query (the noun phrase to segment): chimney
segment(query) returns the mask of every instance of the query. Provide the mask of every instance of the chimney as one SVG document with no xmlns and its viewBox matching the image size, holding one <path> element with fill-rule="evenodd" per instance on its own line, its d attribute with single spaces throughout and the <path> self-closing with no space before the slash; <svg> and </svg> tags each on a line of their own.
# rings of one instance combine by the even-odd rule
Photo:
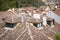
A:
<svg viewBox="0 0 60 40">
<path fill-rule="evenodd" d="M 47 20 L 46 22 L 47 19 L 46 14 L 43 14 L 43 25 L 46 26 L 47 24 Z"/>
<path fill-rule="evenodd" d="M 14 8 L 11 9 L 14 11 Z"/>
<path fill-rule="evenodd" d="M 36 13 L 35 9 L 33 12 Z"/>
<path fill-rule="evenodd" d="M 54 7 L 57 9 L 57 6 Z"/>
</svg>

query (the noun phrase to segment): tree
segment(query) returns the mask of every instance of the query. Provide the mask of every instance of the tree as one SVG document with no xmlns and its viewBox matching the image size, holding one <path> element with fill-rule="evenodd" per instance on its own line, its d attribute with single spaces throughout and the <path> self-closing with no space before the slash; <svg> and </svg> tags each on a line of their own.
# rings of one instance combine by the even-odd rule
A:
<svg viewBox="0 0 60 40">
<path fill-rule="evenodd" d="M 2 11 L 6 10 L 10 8 L 16 7 L 16 1 L 14 0 L 0 0 L 0 12 L 2 9 Z"/>
<path fill-rule="evenodd" d="M 42 0 L 37 1 L 39 0 L 31 0 L 33 1 L 29 0 L 0 0 L 0 11 L 6 10 L 10 8 L 14 8 L 12 7 L 16 8 L 20 7 L 31 6 L 38 7 L 39 6 L 40 8 L 41 5 L 45 5 L 44 2 L 40 1 Z"/>
</svg>

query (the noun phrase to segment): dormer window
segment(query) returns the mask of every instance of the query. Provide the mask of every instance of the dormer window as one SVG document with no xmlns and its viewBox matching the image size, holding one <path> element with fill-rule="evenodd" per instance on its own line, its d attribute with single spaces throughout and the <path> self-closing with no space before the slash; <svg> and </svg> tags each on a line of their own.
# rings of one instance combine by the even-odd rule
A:
<svg viewBox="0 0 60 40">
<path fill-rule="evenodd" d="M 38 23 L 33 23 L 33 25 L 37 28 L 41 27 L 42 26 L 42 22 Z"/>
<path fill-rule="evenodd" d="M 5 27 L 10 28 L 14 28 L 16 25 L 16 23 L 5 23 Z"/>
<path fill-rule="evenodd" d="M 48 19 L 47 24 L 50 26 L 54 25 L 54 20 L 49 20 Z"/>
</svg>

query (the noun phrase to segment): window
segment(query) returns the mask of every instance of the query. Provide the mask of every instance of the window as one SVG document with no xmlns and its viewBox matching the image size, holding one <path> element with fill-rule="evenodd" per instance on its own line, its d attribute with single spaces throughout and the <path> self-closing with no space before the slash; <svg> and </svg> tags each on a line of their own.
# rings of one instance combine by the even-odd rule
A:
<svg viewBox="0 0 60 40">
<path fill-rule="evenodd" d="M 11 28 L 14 28 L 16 25 L 16 23 L 7 23 L 6 22 L 5 27 Z"/>
<path fill-rule="evenodd" d="M 33 23 L 33 25 L 37 28 L 41 27 L 42 26 L 42 22 L 40 23 Z"/>
<path fill-rule="evenodd" d="M 54 20 L 50 20 L 52 21 L 47 21 L 47 24 L 50 26 L 54 25 Z"/>
</svg>

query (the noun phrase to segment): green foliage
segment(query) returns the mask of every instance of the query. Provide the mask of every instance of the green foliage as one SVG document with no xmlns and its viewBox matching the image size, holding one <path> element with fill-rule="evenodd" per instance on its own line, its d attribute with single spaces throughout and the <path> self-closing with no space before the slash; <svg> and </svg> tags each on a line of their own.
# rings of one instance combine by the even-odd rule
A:
<svg viewBox="0 0 60 40">
<path fill-rule="evenodd" d="M 60 34 L 55 34 L 55 40 L 60 40 Z"/>
<path fill-rule="evenodd" d="M 31 6 L 40 7 L 41 5 L 45 5 L 41 0 L 37 1 L 39 0 L 0 0 L 0 11 L 2 11 L 6 10 L 10 8 L 14 8 L 12 7 L 16 8 L 20 7 Z"/>
<path fill-rule="evenodd" d="M 14 0 L 0 0 L 0 11 L 2 11 L 6 10 L 10 8 L 16 7 L 16 1 Z"/>
</svg>

